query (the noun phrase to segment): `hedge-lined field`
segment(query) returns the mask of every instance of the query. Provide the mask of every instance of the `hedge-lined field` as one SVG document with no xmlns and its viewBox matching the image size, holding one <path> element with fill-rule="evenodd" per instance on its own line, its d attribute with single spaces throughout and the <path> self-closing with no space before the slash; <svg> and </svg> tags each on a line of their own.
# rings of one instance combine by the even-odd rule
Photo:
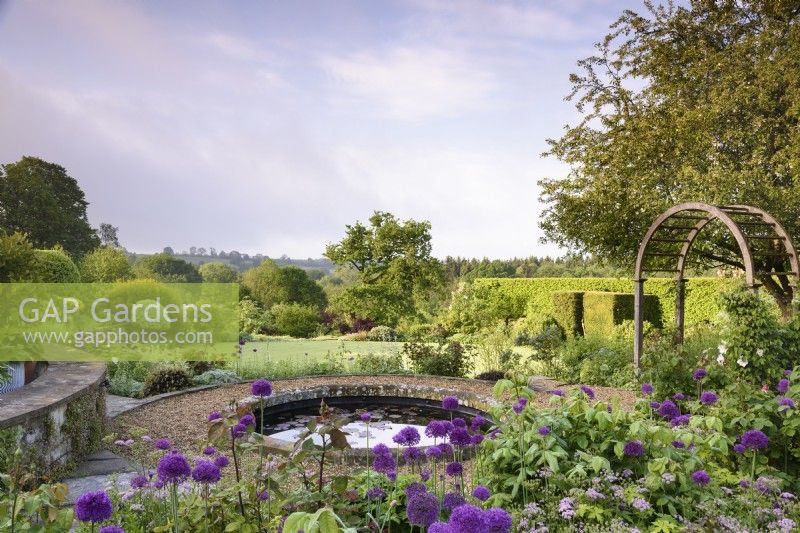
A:
<svg viewBox="0 0 800 533">
<path fill-rule="evenodd" d="M 475 280 L 469 293 L 471 298 L 481 299 L 480 307 L 495 315 L 495 319 L 544 318 L 556 315 L 553 303 L 553 293 L 568 291 L 596 291 L 626 293 L 633 293 L 634 283 L 631 279 L 611 278 L 481 278 Z M 714 319 L 719 313 L 719 295 L 737 286 L 742 281 L 730 278 L 690 278 L 686 283 L 686 301 L 685 322 L 687 326 Z M 663 324 L 668 327 L 674 323 L 676 290 L 674 279 L 656 278 L 646 281 L 644 293 L 658 297 Z"/>
</svg>

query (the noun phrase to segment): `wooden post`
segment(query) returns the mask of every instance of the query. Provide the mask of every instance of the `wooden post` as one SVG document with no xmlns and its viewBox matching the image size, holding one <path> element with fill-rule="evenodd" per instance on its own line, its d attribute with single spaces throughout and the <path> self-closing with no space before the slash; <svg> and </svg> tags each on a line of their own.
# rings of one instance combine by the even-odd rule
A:
<svg viewBox="0 0 800 533">
<path fill-rule="evenodd" d="M 640 278 L 634 280 L 635 284 L 634 297 L 634 371 L 638 376 L 640 369 L 640 361 L 643 344 L 643 316 L 644 294 L 644 283 L 646 279 Z"/>
<path fill-rule="evenodd" d="M 682 344 L 684 340 L 685 308 L 685 288 L 686 280 L 681 278 L 676 280 L 675 327 L 674 337 L 673 339 L 675 344 Z"/>
</svg>

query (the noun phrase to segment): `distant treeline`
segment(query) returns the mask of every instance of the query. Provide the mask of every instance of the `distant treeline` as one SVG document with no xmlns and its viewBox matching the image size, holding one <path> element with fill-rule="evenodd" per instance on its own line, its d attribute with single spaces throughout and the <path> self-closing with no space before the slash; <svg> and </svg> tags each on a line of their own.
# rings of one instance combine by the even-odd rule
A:
<svg viewBox="0 0 800 533">
<path fill-rule="evenodd" d="M 630 275 L 629 271 L 605 264 L 597 259 L 571 255 L 560 258 L 540 257 L 533 256 L 525 258 L 501 259 L 491 260 L 487 258 L 482 259 L 455 257 L 448 256 L 443 262 L 448 279 L 505 278 L 571 277 L 625 277 Z"/>
<path fill-rule="evenodd" d="M 293 266 L 312 271 L 320 271 L 320 275 L 315 277 L 330 273 L 334 270 L 334 265 L 330 260 L 323 258 L 294 259 L 284 255 L 275 259 L 263 254 L 250 255 L 233 250 L 227 252 L 223 250 L 218 252 L 213 248 L 191 248 L 187 251 L 176 252 L 170 247 L 165 247 L 162 252 L 184 260 L 197 266 L 211 262 L 219 262 L 229 265 L 241 272 L 259 266 L 265 259 L 272 259 L 279 267 Z M 152 254 L 145 254 L 129 253 L 133 260 Z"/>
</svg>

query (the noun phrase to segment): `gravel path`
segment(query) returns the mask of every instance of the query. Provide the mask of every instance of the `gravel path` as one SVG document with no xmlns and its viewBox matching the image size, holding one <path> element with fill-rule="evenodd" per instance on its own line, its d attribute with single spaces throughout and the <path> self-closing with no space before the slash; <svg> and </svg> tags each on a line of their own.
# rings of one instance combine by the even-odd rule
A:
<svg viewBox="0 0 800 533">
<path fill-rule="evenodd" d="M 209 412 L 226 408 L 232 401 L 237 401 L 250 395 L 250 383 L 244 383 L 213 388 L 171 397 L 151 403 L 124 413 L 115 418 L 115 430 L 120 434 L 127 434 L 126 428 L 138 427 L 154 438 L 169 438 L 176 447 L 185 450 L 198 449 L 206 444 L 206 419 Z M 325 385 L 354 384 L 359 385 L 404 384 L 446 387 L 491 397 L 494 383 L 475 380 L 453 380 L 433 377 L 401 375 L 396 376 L 385 375 L 381 376 L 323 376 L 273 381 L 274 392 Z M 593 387 L 599 401 L 608 401 L 615 397 L 619 398 L 624 408 L 629 408 L 637 396 L 630 391 L 601 387 Z M 542 380 L 540 384 L 549 389 L 560 388 L 567 390 L 577 386 L 563 386 L 551 380 Z M 538 393 L 535 404 L 546 405 L 550 397 L 547 392 Z"/>
</svg>

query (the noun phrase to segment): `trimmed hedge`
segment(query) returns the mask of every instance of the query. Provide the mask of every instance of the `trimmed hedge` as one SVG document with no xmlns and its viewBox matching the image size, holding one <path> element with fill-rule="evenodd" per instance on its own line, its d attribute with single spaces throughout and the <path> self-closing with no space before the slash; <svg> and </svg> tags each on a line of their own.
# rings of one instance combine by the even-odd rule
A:
<svg viewBox="0 0 800 533">
<path fill-rule="evenodd" d="M 584 332 L 587 336 L 611 337 L 614 333 L 615 327 L 634 318 L 634 294 L 607 292 L 585 292 L 583 296 Z M 646 294 L 644 302 L 644 320 L 659 328 L 663 326 L 658 297 Z"/>
<path fill-rule="evenodd" d="M 553 303 L 553 317 L 565 333 L 568 338 L 584 335 L 584 293 L 577 291 L 559 291 L 552 293 Z"/>
<path fill-rule="evenodd" d="M 473 281 L 471 289 L 455 297 L 454 306 L 469 306 L 457 318 L 461 320 L 468 319 L 479 320 L 479 326 L 489 325 L 501 319 L 505 320 L 525 317 L 532 327 L 539 326 L 549 317 L 554 316 L 553 292 L 572 291 L 586 292 L 591 291 L 633 293 L 634 283 L 631 279 L 611 278 L 480 278 Z M 738 286 L 742 281 L 732 278 L 692 278 L 686 281 L 686 303 L 685 322 L 686 326 L 714 320 L 720 312 L 717 296 Z M 645 292 L 658 298 L 662 323 L 666 325 L 673 325 L 675 316 L 675 280 L 667 278 L 653 278 L 645 283 Z M 475 300 L 471 302 L 458 301 L 461 297 Z"/>
<path fill-rule="evenodd" d="M 34 254 L 32 262 L 29 268 L 28 274 L 33 282 L 42 283 L 77 283 L 81 281 L 80 273 L 78 268 L 69 256 L 60 250 L 52 249 L 54 250 L 34 250 Z"/>
</svg>

